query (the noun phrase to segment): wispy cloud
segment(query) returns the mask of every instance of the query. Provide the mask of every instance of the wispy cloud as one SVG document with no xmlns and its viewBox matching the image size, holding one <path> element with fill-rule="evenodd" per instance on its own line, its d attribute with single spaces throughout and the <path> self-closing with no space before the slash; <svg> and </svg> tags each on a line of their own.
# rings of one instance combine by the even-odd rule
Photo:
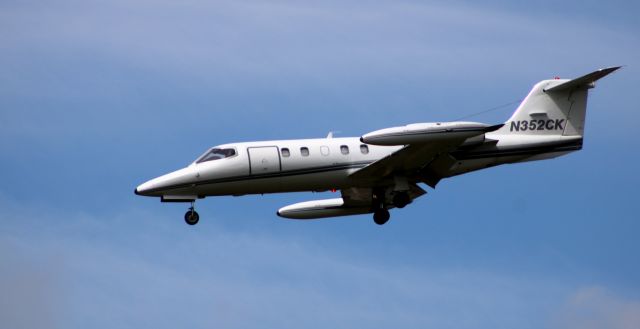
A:
<svg viewBox="0 0 640 329">
<path fill-rule="evenodd" d="M 617 295 L 606 288 L 601 286 L 586 286 L 579 289 L 569 296 L 557 315 L 554 327 L 570 329 L 576 328 L 587 329 L 630 329 L 637 328 L 640 324 L 640 301 L 636 299 L 627 298 Z"/>
<path fill-rule="evenodd" d="M 22 207 L 18 204 L 4 202 L 0 216 L 4 229 L 0 235 L 1 255 L 0 288 L 3 292 L 2 326 L 33 328 L 41 327 L 42 322 L 52 322 L 64 328 L 83 327 L 133 327 L 148 326 L 167 328 L 176 326 L 242 328 L 299 328 L 354 327 L 385 328 L 392 326 L 419 328 L 427 326 L 467 328 L 486 326 L 497 328 L 538 328 L 545 325 L 557 301 L 568 292 L 561 283 L 530 277 L 524 277 L 477 268 L 423 267 L 412 264 L 393 264 L 383 258 L 376 261 L 353 258 L 346 245 L 320 245 L 316 242 L 268 233 L 229 231 L 219 227 L 211 231 L 195 230 L 181 225 L 179 231 L 164 218 L 134 210 L 108 219 L 78 213 L 61 216 L 50 211 L 28 210 L 18 218 L 9 210 Z M 48 227 L 47 232 L 36 228 L 42 226 Z M 33 313 L 45 315 L 34 319 Z"/>
<path fill-rule="evenodd" d="M 3 45 L 12 45 L 8 50 L 45 51 L 52 55 L 77 56 L 94 56 L 120 62 L 124 65 L 163 74 L 171 72 L 211 83 L 221 82 L 227 86 L 253 79 L 280 77 L 315 79 L 333 84 L 336 78 L 342 79 L 401 76 L 459 77 L 462 70 L 484 75 L 503 76 L 517 70 L 539 71 L 542 62 L 546 68 L 566 67 L 567 62 L 582 70 L 585 66 L 615 64 L 602 62 L 603 58 L 626 61 L 638 54 L 637 34 L 563 16 L 535 16 L 472 5 L 411 2 L 327 3 L 311 5 L 292 2 L 270 2 L 202 1 L 180 2 L 117 1 L 93 3 L 68 1 L 54 5 L 38 4 L 37 8 L 27 4 L 5 5 L 4 21 L 11 32 L 3 35 Z"/>
</svg>

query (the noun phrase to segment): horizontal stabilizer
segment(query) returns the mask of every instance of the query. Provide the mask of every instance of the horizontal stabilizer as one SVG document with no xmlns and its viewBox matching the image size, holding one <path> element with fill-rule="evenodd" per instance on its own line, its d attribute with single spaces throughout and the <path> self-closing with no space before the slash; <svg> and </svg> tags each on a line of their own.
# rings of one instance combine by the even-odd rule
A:
<svg viewBox="0 0 640 329">
<path fill-rule="evenodd" d="M 618 66 L 616 67 L 612 67 L 601 69 L 585 75 L 581 77 L 574 79 L 568 81 L 553 87 L 545 90 L 546 92 L 553 91 L 557 91 L 568 90 L 578 88 L 585 86 L 589 87 L 593 87 L 593 83 L 598 80 L 615 71 L 622 67 Z"/>
<path fill-rule="evenodd" d="M 487 132 L 492 132 L 497 130 L 503 127 L 506 124 L 496 124 L 498 125 L 493 125 L 485 128 L 484 130 L 485 134 Z"/>
</svg>

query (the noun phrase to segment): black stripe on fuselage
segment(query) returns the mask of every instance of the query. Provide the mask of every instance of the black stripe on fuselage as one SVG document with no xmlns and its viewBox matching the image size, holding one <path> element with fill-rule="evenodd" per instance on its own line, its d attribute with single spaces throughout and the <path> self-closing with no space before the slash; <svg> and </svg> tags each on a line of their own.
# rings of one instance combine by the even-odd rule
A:
<svg viewBox="0 0 640 329">
<path fill-rule="evenodd" d="M 547 153 L 563 152 L 576 151 L 582 149 L 582 140 L 574 141 L 552 145 L 528 147 L 522 148 L 523 147 L 508 149 L 480 150 L 472 150 L 456 151 L 451 153 L 452 156 L 459 160 L 465 160 L 514 156 L 532 156 Z"/>
<path fill-rule="evenodd" d="M 213 184 L 235 182 L 247 180 L 261 179 L 276 178 L 289 177 L 303 175 L 329 172 L 334 171 L 361 168 L 373 162 L 371 161 L 361 161 L 352 163 L 336 165 L 291 170 L 262 174 L 258 174 L 238 176 L 206 180 L 192 183 L 178 184 L 151 190 L 147 193 L 151 193 L 182 188 Z"/>
</svg>

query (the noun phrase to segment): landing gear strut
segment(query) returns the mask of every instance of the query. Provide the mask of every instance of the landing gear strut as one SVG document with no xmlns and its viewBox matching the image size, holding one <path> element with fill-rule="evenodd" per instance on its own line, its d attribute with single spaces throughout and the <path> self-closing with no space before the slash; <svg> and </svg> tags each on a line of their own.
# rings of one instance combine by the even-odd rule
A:
<svg viewBox="0 0 640 329">
<path fill-rule="evenodd" d="M 373 208 L 374 212 L 373 219 L 376 224 L 381 225 L 385 224 L 390 218 L 390 214 L 385 204 L 384 195 L 384 191 L 378 191 L 374 192 L 373 199 Z"/>
<path fill-rule="evenodd" d="M 195 203 L 196 202 L 191 202 L 191 206 L 187 212 L 186 212 L 184 217 L 185 221 L 188 225 L 193 225 L 197 224 L 199 220 L 199 216 L 194 207 Z"/>
</svg>

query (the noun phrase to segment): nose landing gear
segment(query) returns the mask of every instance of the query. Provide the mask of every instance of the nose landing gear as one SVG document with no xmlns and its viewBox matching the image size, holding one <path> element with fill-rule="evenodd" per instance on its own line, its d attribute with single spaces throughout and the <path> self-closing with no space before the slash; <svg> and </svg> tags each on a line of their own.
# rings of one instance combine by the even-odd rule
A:
<svg viewBox="0 0 640 329">
<path fill-rule="evenodd" d="M 191 202 L 191 206 L 187 212 L 186 212 L 184 217 L 185 221 L 188 225 L 194 225 L 198 223 L 199 219 L 199 215 L 195 210 L 194 206 L 196 202 Z"/>
</svg>

